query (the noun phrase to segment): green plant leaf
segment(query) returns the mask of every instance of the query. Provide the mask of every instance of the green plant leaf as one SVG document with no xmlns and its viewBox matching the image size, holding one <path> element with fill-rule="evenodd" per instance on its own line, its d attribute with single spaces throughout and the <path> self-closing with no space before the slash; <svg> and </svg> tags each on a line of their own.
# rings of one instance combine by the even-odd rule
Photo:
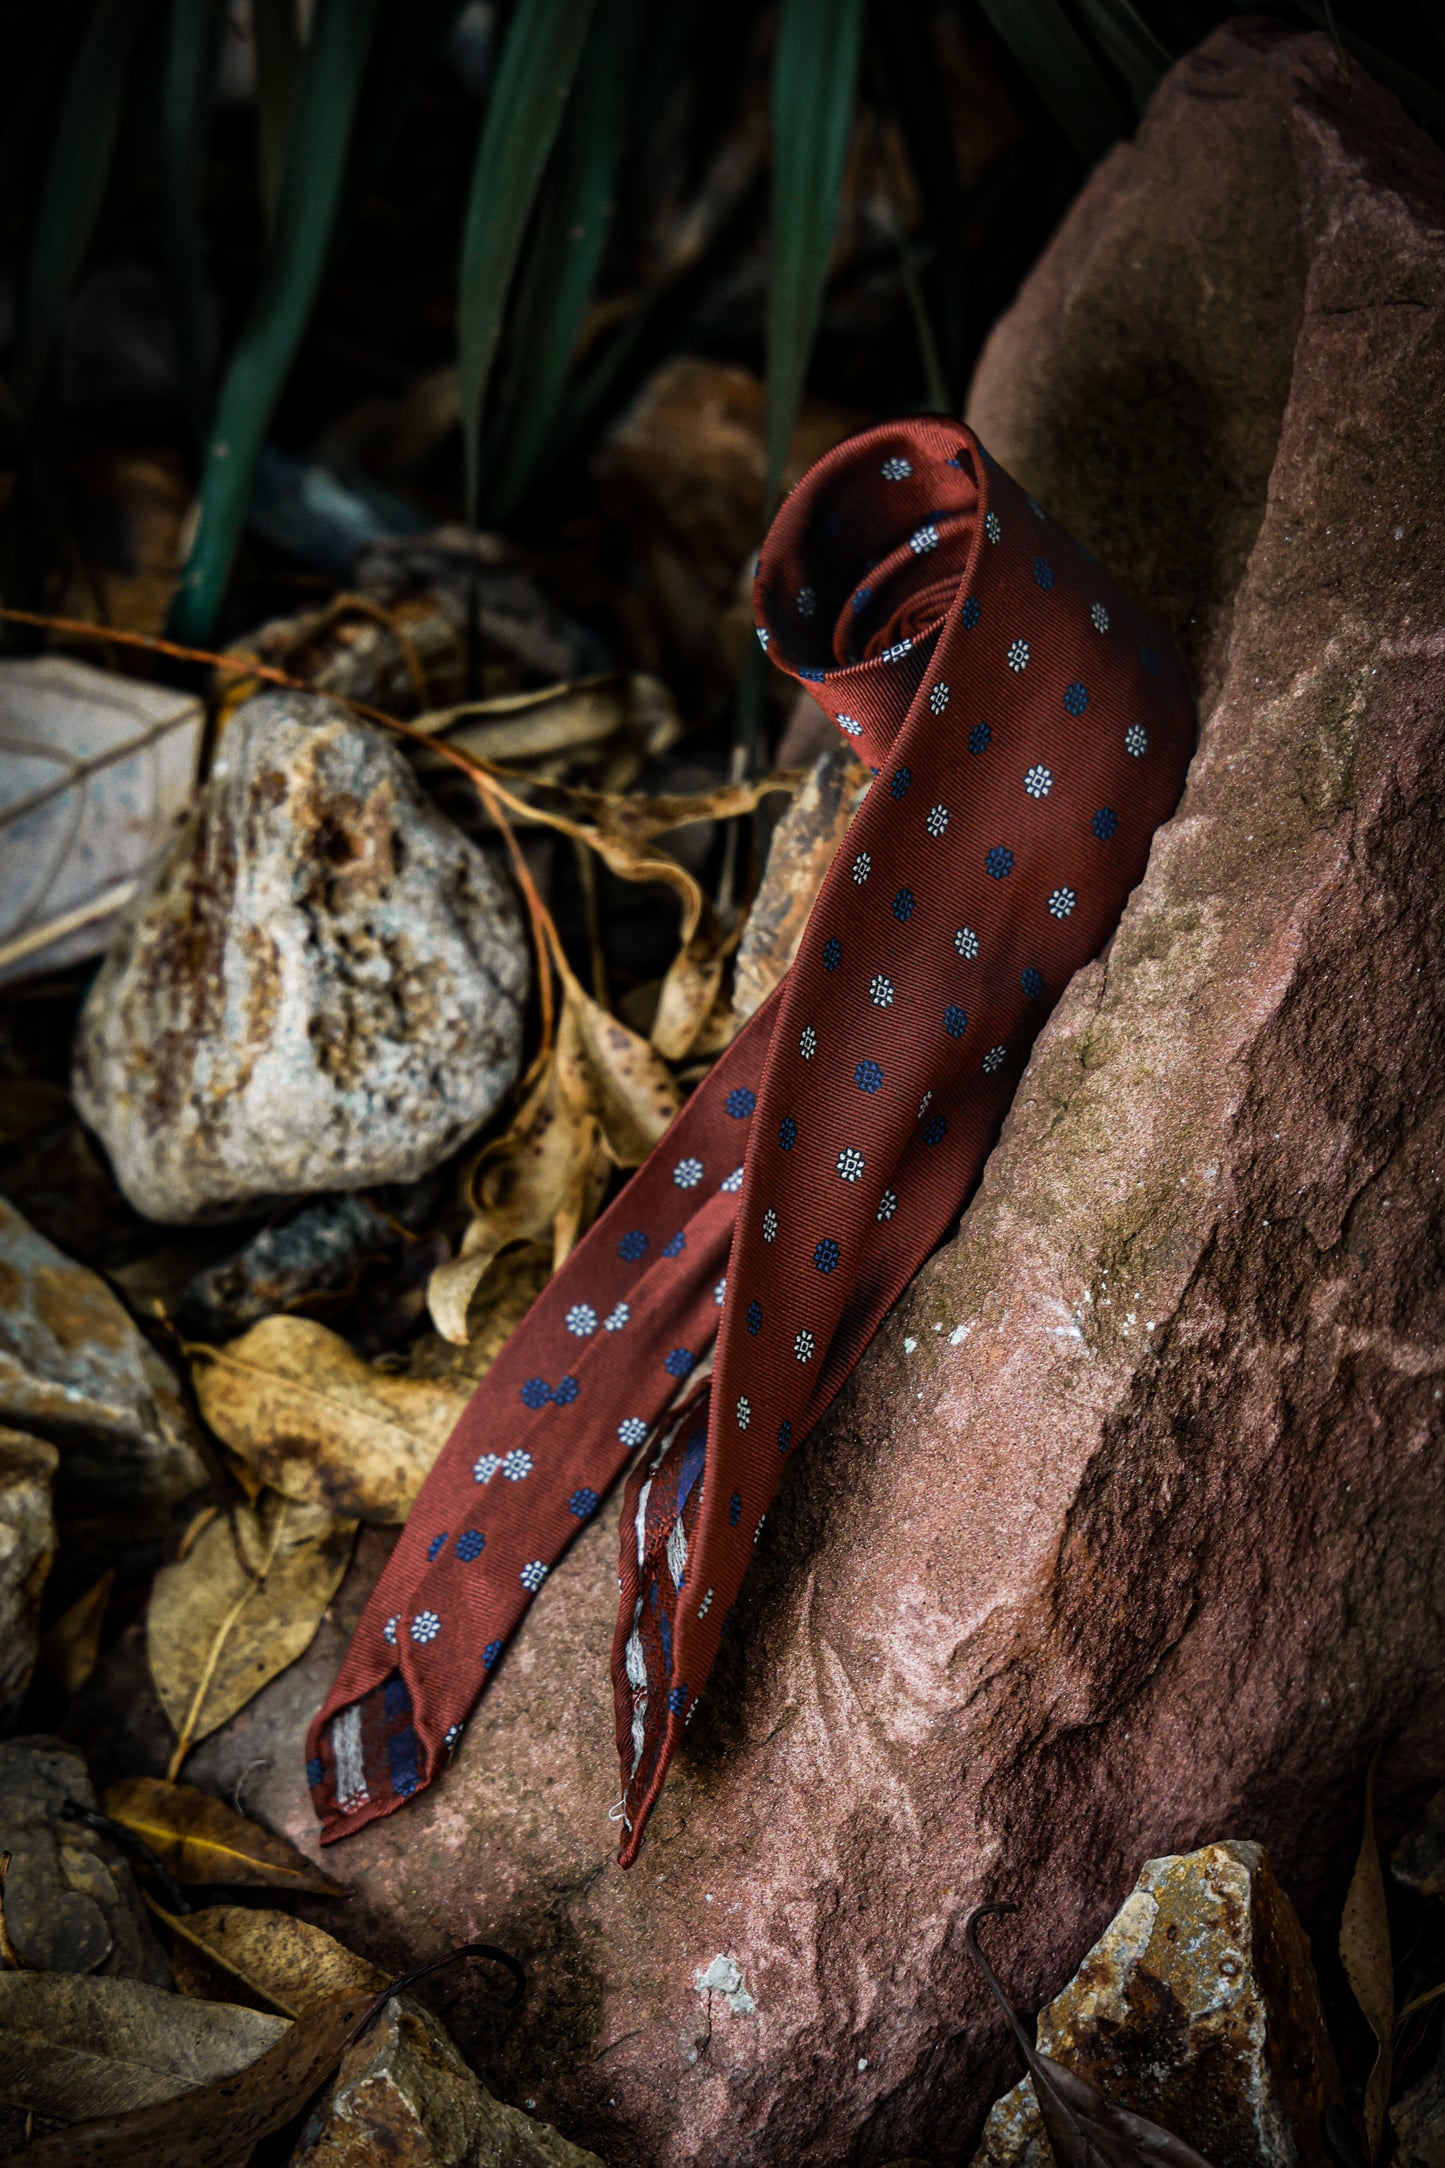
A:
<svg viewBox="0 0 1445 2168">
<path fill-rule="evenodd" d="M 201 479 L 199 523 L 170 617 L 173 636 L 190 644 L 205 644 L 218 611 L 247 507 L 254 466 L 277 399 L 305 329 L 327 260 L 377 0 L 319 0 L 300 84 L 273 245 L 249 319 L 235 349 L 221 390 Z"/>
<path fill-rule="evenodd" d="M 256 102 L 260 191 L 268 234 L 275 234 L 293 112 L 303 64 L 303 49 L 299 32 L 296 0 L 252 0 L 251 15 L 256 77 Z"/>
<path fill-rule="evenodd" d="M 613 191 L 626 129 L 642 16 L 642 0 L 614 0 L 593 15 L 563 129 L 543 188 L 537 220 L 511 319 L 513 390 L 499 419 L 500 458 L 486 488 L 489 517 L 501 518 L 511 509 L 550 443 L 585 312 L 597 278 L 613 204 Z"/>
<path fill-rule="evenodd" d="M 773 77 L 773 216 L 768 308 L 767 496 L 769 513 L 775 505 L 820 314 L 837 216 L 839 192 L 852 125 L 864 9 L 863 0 L 837 0 L 827 9 L 810 0 L 782 0 Z"/>
<path fill-rule="evenodd" d="M 101 206 L 119 124 L 130 51 L 152 0 L 97 0 L 68 78 L 50 154 L 28 265 L 12 387 L 21 412 L 29 413 L 42 386 L 70 296 Z"/>
<path fill-rule="evenodd" d="M 1103 55 L 1124 83 L 1137 107 L 1141 110 L 1171 63 L 1172 55 L 1140 15 L 1130 0 L 1078 0 L 1079 12 Z"/>
<path fill-rule="evenodd" d="M 467 519 L 475 522 L 480 474 L 480 438 L 483 402 L 497 347 L 507 295 L 540 182 L 560 128 L 592 12 L 593 0 L 520 0 L 510 24 L 478 144 L 465 217 L 460 276 L 458 355 L 465 446 Z"/>
<path fill-rule="evenodd" d="M 204 246 L 201 210 L 205 155 L 225 17 L 224 0 L 171 0 L 163 104 L 163 209 L 165 250 L 182 372 L 196 440 L 203 441 L 209 406 L 205 328 Z"/>
<path fill-rule="evenodd" d="M 1077 151 L 1093 164 L 1129 129 L 1129 116 L 1090 49 L 1058 0 L 979 0 L 984 13 L 1012 53 Z"/>
<path fill-rule="evenodd" d="M 927 18 L 884 4 L 876 9 L 872 25 L 885 100 L 901 138 L 922 211 L 925 236 L 932 259 L 925 283 L 952 405 L 962 398 L 967 201 L 954 147 L 952 119 L 937 60 L 929 44 Z"/>
</svg>

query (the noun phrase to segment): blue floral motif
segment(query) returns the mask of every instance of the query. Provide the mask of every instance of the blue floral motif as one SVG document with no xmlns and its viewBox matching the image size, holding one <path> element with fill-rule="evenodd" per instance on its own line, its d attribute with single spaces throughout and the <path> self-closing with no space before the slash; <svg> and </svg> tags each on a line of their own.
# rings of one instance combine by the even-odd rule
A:
<svg viewBox="0 0 1445 2168">
<path fill-rule="evenodd" d="M 831 937 L 825 942 L 822 953 L 822 959 L 825 969 L 831 973 L 836 970 L 842 959 L 842 943 L 835 937 Z"/>
<path fill-rule="evenodd" d="M 864 1059 L 855 1066 L 855 1082 L 860 1090 L 869 1094 L 874 1094 L 881 1090 L 884 1080 L 884 1074 L 880 1064 L 870 1059 Z"/>
<path fill-rule="evenodd" d="M 793 1116 L 787 1114 L 781 1121 L 779 1131 L 779 1143 L 782 1150 L 787 1152 L 792 1150 L 797 1140 L 797 1123 Z"/>
<path fill-rule="evenodd" d="M 943 1020 L 945 1030 L 950 1037 L 956 1039 L 962 1037 L 966 1031 L 968 1019 L 966 1013 L 962 1007 L 956 1004 L 950 1004 L 945 1008 Z"/>
<path fill-rule="evenodd" d="M 778 1441 L 780 1452 L 786 1454 L 792 1442 L 793 1428 L 791 1420 L 785 1419 L 780 1423 L 778 1434 Z"/>
<path fill-rule="evenodd" d="M 1011 873 L 1014 863 L 1014 854 L 1005 846 L 999 845 L 991 848 L 985 858 L 985 868 L 990 877 L 1001 880 Z"/>
<path fill-rule="evenodd" d="M 1158 658 L 1152 647 L 1146 644 L 1141 648 L 1140 657 L 1144 670 L 1152 677 L 1157 677 L 1159 673 L 1159 665 Z"/>
<path fill-rule="evenodd" d="M 669 1375 L 678 1380 L 682 1380 L 689 1375 L 695 1364 L 695 1359 L 691 1351 L 685 1347 L 675 1347 L 665 1356 L 663 1366 Z"/>
<path fill-rule="evenodd" d="M 895 801 L 900 801 L 906 796 L 912 781 L 911 771 L 905 764 L 897 770 L 889 782 L 890 794 Z"/>
<path fill-rule="evenodd" d="M 663 1246 L 661 1254 L 665 1257 L 672 1258 L 681 1254 L 686 1246 L 686 1236 L 684 1231 L 680 1230 Z"/>
<path fill-rule="evenodd" d="M 566 1407 L 576 1401 L 580 1393 L 580 1382 L 574 1375 L 568 1374 L 563 1376 L 552 1390 L 551 1397 L 554 1404 Z"/>
<path fill-rule="evenodd" d="M 625 1261 L 631 1262 L 639 1260 L 646 1252 L 648 1245 L 648 1236 L 641 1230 L 635 1229 L 624 1234 L 618 1246 L 618 1254 Z"/>
<path fill-rule="evenodd" d="M 439 1532 L 431 1538 L 427 1548 L 427 1556 L 428 1562 L 433 1562 L 445 1546 L 448 1540 L 448 1532 Z"/>
<path fill-rule="evenodd" d="M 1081 716 L 1089 704 L 1089 696 L 1087 688 L 1082 681 L 1075 680 L 1067 687 L 1063 696 L 1063 704 L 1070 715 L 1076 717 Z"/>
<path fill-rule="evenodd" d="M 489 1672 L 495 1665 L 501 1655 L 503 1645 L 501 1641 L 494 1639 L 485 1645 L 482 1654 L 484 1670 Z"/>
<path fill-rule="evenodd" d="M 667 1699 L 667 1707 L 671 1714 L 682 1714 L 688 1705 L 689 1689 L 685 1684 L 680 1684 L 670 1690 Z"/>
<path fill-rule="evenodd" d="M 744 1119 L 754 1112 L 756 1104 L 756 1093 L 745 1087 L 736 1087 L 729 1092 L 725 1101 L 726 1112 L 732 1119 Z"/>
<path fill-rule="evenodd" d="M 573 1491 L 568 1502 L 569 1511 L 579 1519 L 587 1519 L 595 1512 L 599 1503 L 599 1494 L 589 1487 L 583 1486 Z"/>
<path fill-rule="evenodd" d="M 455 1555 L 461 1563 L 470 1563 L 480 1556 L 485 1546 L 485 1535 L 476 1529 L 468 1529 L 456 1540 Z"/>
<path fill-rule="evenodd" d="M 872 588 L 866 585 L 861 585 L 854 593 L 851 606 L 855 615 L 861 615 L 872 599 Z"/>
<path fill-rule="evenodd" d="M 892 908 L 895 918 L 901 923 L 906 923 L 911 917 L 915 907 L 916 899 L 913 891 L 906 887 L 902 887 L 897 892 L 893 900 Z"/>
<path fill-rule="evenodd" d="M 1046 558 L 1042 556 L 1035 560 L 1033 568 L 1033 576 L 1038 586 L 1046 592 L 1051 590 L 1056 582 L 1052 566 Z"/>
<path fill-rule="evenodd" d="M 1025 968 L 1021 976 L 1021 988 L 1030 999 L 1038 999 L 1044 993 L 1044 979 L 1036 967 L 1030 966 Z"/>
<path fill-rule="evenodd" d="M 991 741 L 992 735 L 991 727 L 984 721 L 973 726 L 968 737 L 968 749 L 971 754 L 977 755 L 985 751 Z"/>
<path fill-rule="evenodd" d="M 924 1144 L 931 1146 L 941 1141 L 947 1131 L 947 1119 L 941 1114 L 936 1114 L 929 1119 L 922 1132 Z"/>
<path fill-rule="evenodd" d="M 754 1298 L 749 1303 L 746 1314 L 746 1328 L 750 1335 L 755 1335 L 760 1331 L 763 1317 L 761 1302 Z"/>
<path fill-rule="evenodd" d="M 318 1757 L 309 1758 L 306 1764 L 306 1780 L 309 1788 L 315 1790 L 322 1782 L 325 1774 L 323 1760 Z"/>
<path fill-rule="evenodd" d="M 547 1380 L 540 1378 L 533 1378 L 526 1381 L 520 1389 L 520 1396 L 523 1402 L 529 1409 L 537 1410 L 546 1405 L 551 1397 L 551 1387 Z"/>
<path fill-rule="evenodd" d="M 969 596 L 963 603 L 960 615 L 960 622 L 965 629 L 973 629 L 979 624 L 981 613 L 981 607 L 977 597 Z"/>
<path fill-rule="evenodd" d="M 823 1238 L 816 1245 L 813 1258 L 814 1267 L 822 1274 L 829 1274 L 835 1269 L 839 1261 L 840 1252 L 838 1243 L 831 1238 Z"/>
<path fill-rule="evenodd" d="M 1097 810 L 1093 817 L 1091 825 L 1094 834 L 1099 840 L 1107 841 L 1112 838 L 1118 828 L 1118 815 L 1112 807 L 1104 806 Z"/>
<path fill-rule="evenodd" d="M 742 1503 L 740 1493 L 734 1492 L 729 1502 L 728 1515 L 730 1525 L 734 1527 L 738 1525 L 741 1515 Z"/>
</svg>

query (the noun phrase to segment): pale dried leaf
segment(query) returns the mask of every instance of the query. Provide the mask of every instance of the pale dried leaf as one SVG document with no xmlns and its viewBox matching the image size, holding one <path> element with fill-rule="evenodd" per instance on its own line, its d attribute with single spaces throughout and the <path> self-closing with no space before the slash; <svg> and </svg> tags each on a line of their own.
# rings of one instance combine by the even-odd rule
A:
<svg viewBox="0 0 1445 2168">
<path fill-rule="evenodd" d="M 270 2004 L 281 2015 L 295 2019 L 338 1994 L 374 1993 L 389 1985 L 391 1978 L 320 1928 L 277 1909 L 219 1905 L 180 1916 L 161 1913 L 172 1933 L 201 1955 L 209 1966 Z"/>
<path fill-rule="evenodd" d="M 147 1621 L 148 1656 L 157 1691 L 179 1738 L 169 1774 L 173 1775 L 191 1745 L 223 1725 L 267 1683 L 303 1654 L 344 1574 L 351 1555 L 357 1522 L 266 1492 L 255 1505 L 237 1505 L 232 1520 L 218 1518 L 203 1531 L 184 1560 L 162 1570 L 154 1585 Z"/>
<path fill-rule="evenodd" d="M 98 1656 L 102 1629 L 115 1573 L 111 1567 L 49 1626 L 40 1645 L 38 1668 L 48 1689 L 67 1700 L 79 1692 L 91 1675 Z"/>
<path fill-rule="evenodd" d="M 290 2030 L 286 2019 L 230 2004 L 204 2003 L 129 1979 L 38 1972 L 0 1973 L 0 2032 L 6 2047 L 0 2062 L 0 2101 L 65 2123 L 118 2114 L 159 2103 L 247 2068 Z"/>
<path fill-rule="evenodd" d="M 192 1346 L 189 1351 L 200 1407 L 212 1429 L 269 1487 L 292 1499 L 320 1505 L 335 1513 L 383 1524 L 400 1524 L 466 1403 L 445 1385 L 389 1374 L 358 1357 L 345 1341 L 315 1320 L 282 1314 L 264 1319 L 241 1338 L 220 1347 Z"/>
<path fill-rule="evenodd" d="M 840 744 L 821 755 L 775 830 L 763 875 L 742 935 L 734 981 L 733 1009 L 739 1023 L 752 1015 L 785 974 L 795 956 L 819 890 L 870 780 L 867 770 Z"/>
<path fill-rule="evenodd" d="M 255 1823 L 195 1786 L 149 1777 L 131 1777 L 109 1786 L 102 1799 L 104 1814 L 142 1839 L 182 1885 L 247 1885 L 332 1895 L 345 1894 L 344 1887 L 304 1856 L 287 1839 Z"/>
<path fill-rule="evenodd" d="M 1368 2156 L 1373 2160 L 1378 2152 L 1390 2095 L 1394 2022 L 1393 1967 L 1384 1880 L 1374 1825 L 1373 1796 L 1377 1751 L 1366 1777 L 1362 1841 L 1342 1914 L 1339 1943 L 1341 1961 L 1352 1992 L 1377 2041 L 1377 2054 L 1363 2102 Z"/>
<path fill-rule="evenodd" d="M 596 1117 L 613 1164 L 626 1169 L 640 1165 L 669 1126 L 681 1103 L 677 1088 L 656 1050 L 589 997 L 574 980 L 566 985 L 558 1038 L 558 1059 L 567 1079 L 564 1087 Z"/>
</svg>

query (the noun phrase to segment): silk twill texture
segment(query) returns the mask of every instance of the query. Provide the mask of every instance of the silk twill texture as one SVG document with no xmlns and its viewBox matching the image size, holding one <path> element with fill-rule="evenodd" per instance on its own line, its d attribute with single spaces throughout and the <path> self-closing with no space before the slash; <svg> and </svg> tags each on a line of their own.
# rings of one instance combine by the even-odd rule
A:
<svg viewBox="0 0 1445 2168">
<path fill-rule="evenodd" d="M 1144 869 L 1153 832 L 1176 806 L 1195 739 L 1193 702 L 1168 639 L 989 457 L 966 426 L 935 418 L 881 425 L 820 460 L 785 502 L 761 550 L 754 592 L 759 637 L 774 663 L 804 682 L 874 777 L 817 901 L 795 963 L 524 1319 L 473 1397 L 422 1490 L 308 1740 L 308 1777 L 328 1842 L 395 1808 L 439 1776 L 492 1672 L 552 1567 L 626 1467 L 618 1619 L 612 1662 L 622 1780 L 622 1865 L 635 1859 L 648 1817 L 710 1671 L 787 1458 L 802 1446 L 911 1277 L 949 1231 L 977 1180 L 1042 1024 L 1075 970 L 1099 953 Z"/>
</svg>

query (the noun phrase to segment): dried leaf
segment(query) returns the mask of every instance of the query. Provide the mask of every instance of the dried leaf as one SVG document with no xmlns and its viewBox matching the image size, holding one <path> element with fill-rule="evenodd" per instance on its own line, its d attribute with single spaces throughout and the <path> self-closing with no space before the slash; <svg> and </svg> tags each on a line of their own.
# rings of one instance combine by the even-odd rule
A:
<svg viewBox="0 0 1445 2168">
<path fill-rule="evenodd" d="M 315 1320 L 286 1315 L 265 1318 L 238 1340 L 219 1347 L 193 1346 L 188 1349 L 200 1407 L 211 1428 L 270 1488 L 293 1500 L 326 1507 L 331 1512 L 385 1525 L 402 1523 L 466 1402 L 450 1387 L 376 1369 L 355 1353 L 343 1339 Z"/>
<path fill-rule="evenodd" d="M 340 1994 L 376 1993 L 390 1984 L 390 1976 L 354 1953 L 322 1929 L 277 1909 L 219 1905 L 178 1916 L 160 1912 L 171 1932 L 223 1974 L 264 2000 L 283 2016 L 297 2018 Z"/>
<path fill-rule="evenodd" d="M 774 832 L 764 872 L 740 941 L 732 1004 L 739 1023 L 752 1015 L 787 971 L 797 951 L 817 894 L 870 780 L 868 772 L 841 743 L 821 755 Z"/>
<path fill-rule="evenodd" d="M 0 1851 L 0 1967 L 13 1972 L 27 1971 L 35 1969 L 13 1942 L 10 1935 L 5 1906 L 5 1895 L 12 1855 L 9 1851 Z"/>
<path fill-rule="evenodd" d="M 139 1836 L 182 1885 L 256 1886 L 329 1895 L 346 1894 L 343 1887 L 303 1855 L 287 1839 L 251 1821 L 196 1786 L 136 1776 L 109 1786 L 102 1799 L 103 1811 L 110 1819 Z"/>
<path fill-rule="evenodd" d="M 1141 2115 L 1108 2104 L 1090 2083 L 1037 2050 L 1029 2040 L 977 1942 L 977 1923 L 985 1917 L 1015 1913 L 1017 1907 L 1009 1901 L 976 1906 L 964 1923 L 965 1942 L 1009 2024 L 1025 2058 L 1049 2144 L 1059 2168 L 1209 2168 L 1209 2164 L 1193 2147 Z"/>
<path fill-rule="evenodd" d="M 1377 2041 L 1377 2056 L 1366 2087 L 1363 2103 L 1367 2154 L 1372 2161 L 1378 2152 L 1390 2093 L 1394 2020 L 1393 1968 L 1384 1881 L 1374 1826 L 1373 1797 L 1378 1748 L 1366 1777 L 1363 1830 L 1359 1853 L 1343 1910 L 1339 1941 L 1340 1957 L 1350 1988 Z"/>
<path fill-rule="evenodd" d="M 161 2102 L 245 2069 L 289 2028 L 275 2016 L 230 2004 L 204 2004 L 134 1980 L 47 1972 L 0 1973 L 0 2031 L 6 2042 L 0 2069 L 0 2098 L 6 2105 L 67 2122 L 119 2114 Z"/>
<path fill-rule="evenodd" d="M 472 1304 L 468 1339 L 459 1346 L 434 1332 L 413 1339 L 405 1353 L 408 1375 L 456 1382 L 470 1392 L 489 1368 L 550 1277 L 552 1272 L 553 1244 L 532 1241 L 515 1247 L 494 1262 L 477 1288 Z"/>
<path fill-rule="evenodd" d="M 741 926 L 724 933 L 706 915 L 694 935 L 682 945 L 664 977 L 651 1033 L 652 1045 L 670 1062 L 681 1062 L 696 1050 L 706 1027 L 720 1007 L 726 959 L 737 943 Z"/>
<path fill-rule="evenodd" d="M 489 762 L 518 762 L 574 754 L 609 745 L 620 737 L 635 740 L 640 754 L 654 755 L 668 749 L 681 733 L 671 695 L 658 679 L 642 676 L 624 677 L 613 675 L 576 681 L 430 713 L 419 718 L 416 727 L 446 738 L 450 744 Z M 442 765 L 424 753 L 417 754 L 417 767 L 427 775 Z"/>
<path fill-rule="evenodd" d="M 115 1576 L 111 1567 L 48 1628 L 39 1647 L 38 1670 L 48 1690 L 67 1700 L 79 1692 L 89 1678 L 97 1660 L 105 1614 Z"/>
<path fill-rule="evenodd" d="M 564 985 L 564 1004 L 558 1032 L 558 1061 L 563 1077 L 563 1088 L 575 1106 L 594 1115 L 608 1152 L 616 1167 L 631 1168 L 640 1165 L 669 1126 L 681 1103 L 677 1088 L 654 1048 L 592 1000 L 570 975 Z"/>
<path fill-rule="evenodd" d="M 232 1520 L 218 1519 L 203 1531 L 186 1558 L 156 1576 L 147 1625 L 149 1664 L 161 1701 L 179 1736 L 168 1774 L 173 1778 L 190 1747 L 223 1724 L 306 1650 L 347 1568 L 357 1524 L 316 1507 L 266 1494 L 254 1505 L 237 1505 Z"/>
</svg>

